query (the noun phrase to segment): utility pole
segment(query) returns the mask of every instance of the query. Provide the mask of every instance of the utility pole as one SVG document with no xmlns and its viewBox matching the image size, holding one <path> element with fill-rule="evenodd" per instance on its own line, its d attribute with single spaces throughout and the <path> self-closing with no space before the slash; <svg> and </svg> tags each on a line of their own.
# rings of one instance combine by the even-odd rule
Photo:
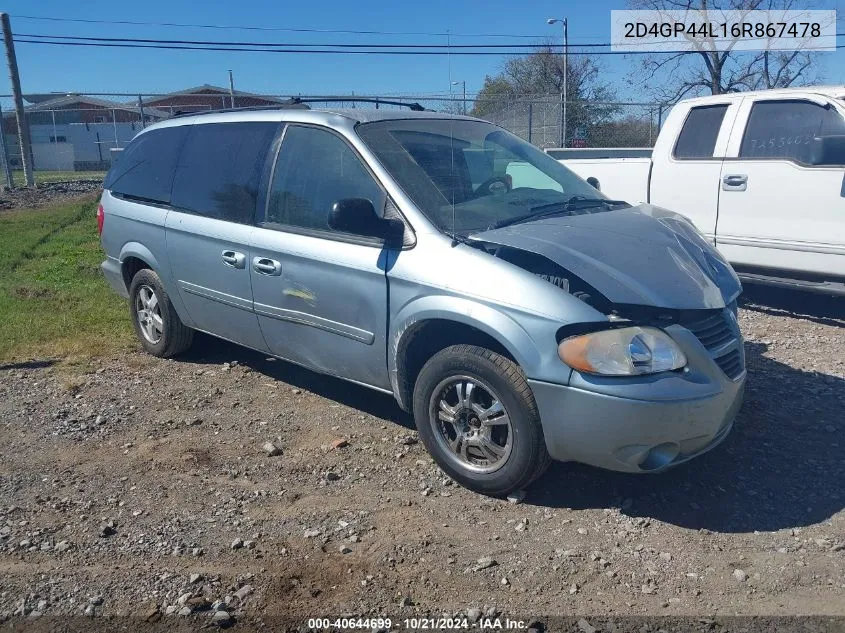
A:
<svg viewBox="0 0 845 633">
<path fill-rule="evenodd" d="M 561 23 L 563 27 L 563 77 L 561 99 L 561 120 L 560 147 L 565 147 L 567 135 L 567 117 L 568 85 L 568 18 L 549 18 L 546 23 L 552 25 L 557 23 Z"/>
<path fill-rule="evenodd" d="M 231 108 L 235 109 L 235 103 L 233 77 L 233 71 L 228 69 L 229 79 L 229 90 L 230 94 Z"/>
<path fill-rule="evenodd" d="M 138 98 L 138 105 L 140 118 L 140 122 L 143 130 L 145 127 L 145 117 L 142 97 L 139 93 Z"/>
<path fill-rule="evenodd" d="M 0 13 L 0 21 L 2 21 L 2 29 L 14 101 L 18 133 L 25 183 L 28 188 L 34 186 L 34 180 L 32 166 L 31 146 L 29 129 L 25 116 L 18 69 L 9 17 L 8 13 Z"/>
</svg>

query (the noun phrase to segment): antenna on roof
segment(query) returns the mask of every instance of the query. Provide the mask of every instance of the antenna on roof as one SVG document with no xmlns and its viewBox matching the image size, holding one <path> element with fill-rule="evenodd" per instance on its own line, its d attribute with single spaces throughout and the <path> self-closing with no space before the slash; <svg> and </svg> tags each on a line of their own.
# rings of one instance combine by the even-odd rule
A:
<svg viewBox="0 0 845 633">
<path fill-rule="evenodd" d="M 450 116 L 449 122 L 450 140 L 451 178 L 452 181 L 451 186 L 452 228 L 451 232 L 452 236 L 452 247 L 456 246 L 459 242 L 456 236 L 455 186 L 455 165 L 454 142 L 453 132 L 454 116 Z M 447 35 L 447 58 L 450 104 L 451 105 L 452 86 L 451 63 L 451 47 L 450 32 L 447 28 L 446 37 Z"/>
</svg>

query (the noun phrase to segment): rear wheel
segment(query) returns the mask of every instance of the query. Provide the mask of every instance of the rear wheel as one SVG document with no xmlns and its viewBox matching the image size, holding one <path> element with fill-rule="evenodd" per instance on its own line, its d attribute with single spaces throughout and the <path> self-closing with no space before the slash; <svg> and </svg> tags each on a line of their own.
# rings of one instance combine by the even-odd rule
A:
<svg viewBox="0 0 845 633">
<path fill-rule="evenodd" d="M 136 334 L 145 351 L 157 357 L 170 357 L 180 354 L 189 348 L 192 342 L 194 331 L 183 324 L 175 310 L 157 274 L 149 269 L 142 269 L 136 273 L 130 285 L 130 314 Z"/>
<path fill-rule="evenodd" d="M 502 496 L 525 487 L 542 474 L 550 460 L 545 445 L 536 404 L 524 374 L 516 363 L 501 355 L 480 347 L 468 345 L 455 345 L 436 353 L 423 367 L 416 381 L 414 392 L 414 416 L 422 441 L 437 463 L 447 474 L 467 488 L 483 494 Z"/>
</svg>

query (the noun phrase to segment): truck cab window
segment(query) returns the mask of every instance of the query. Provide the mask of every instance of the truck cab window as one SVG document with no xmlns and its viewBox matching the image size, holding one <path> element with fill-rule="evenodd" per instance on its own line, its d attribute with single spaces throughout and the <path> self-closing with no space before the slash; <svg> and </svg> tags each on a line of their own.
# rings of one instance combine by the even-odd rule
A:
<svg viewBox="0 0 845 633">
<path fill-rule="evenodd" d="M 781 100 L 779 101 L 760 101 L 753 105 L 743 137 L 739 157 L 747 159 L 786 159 L 805 164 L 809 162 L 811 142 L 814 137 L 822 135 L 845 134 L 845 124 L 840 114 L 832 106 L 826 107 L 813 102 L 800 100 Z"/>
<path fill-rule="evenodd" d="M 712 158 L 721 125 L 728 107 L 727 103 L 718 105 L 695 107 L 691 109 L 685 121 L 675 146 L 673 154 L 674 158 L 687 160 L 704 159 Z"/>
</svg>

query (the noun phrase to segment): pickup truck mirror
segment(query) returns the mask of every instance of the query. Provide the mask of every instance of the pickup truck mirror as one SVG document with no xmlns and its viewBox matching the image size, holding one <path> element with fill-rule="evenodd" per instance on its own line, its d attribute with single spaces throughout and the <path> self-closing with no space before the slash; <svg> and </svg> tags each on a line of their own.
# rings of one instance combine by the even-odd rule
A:
<svg viewBox="0 0 845 633">
<path fill-rule="evenodd" d="M 836 166 L 845 165 L 845 135 L 832 135 L 813 138 L 810 145 L 810 149 L 809 164 L 819 166 Z"/>
<path fill-rule="evenodd" d="M 586 179 L 586 182 L 594 188 L 599 191 L 601 191 L 600 184 L 599 180 L 595 177 L 591 176 Z"/>
<path fill-rule="evenodd" d="M 362 236 L 382 238 L 392 243 L 398 240 L 400 244 L 405 225 L 399 220 L 381 218 L 376 212 L 373 204 L 370 200 L 362 198 L 349 198 L 336 201 L 332 206 L 328 219 L 329 226 L 335 230 Z"/>
</svg>

